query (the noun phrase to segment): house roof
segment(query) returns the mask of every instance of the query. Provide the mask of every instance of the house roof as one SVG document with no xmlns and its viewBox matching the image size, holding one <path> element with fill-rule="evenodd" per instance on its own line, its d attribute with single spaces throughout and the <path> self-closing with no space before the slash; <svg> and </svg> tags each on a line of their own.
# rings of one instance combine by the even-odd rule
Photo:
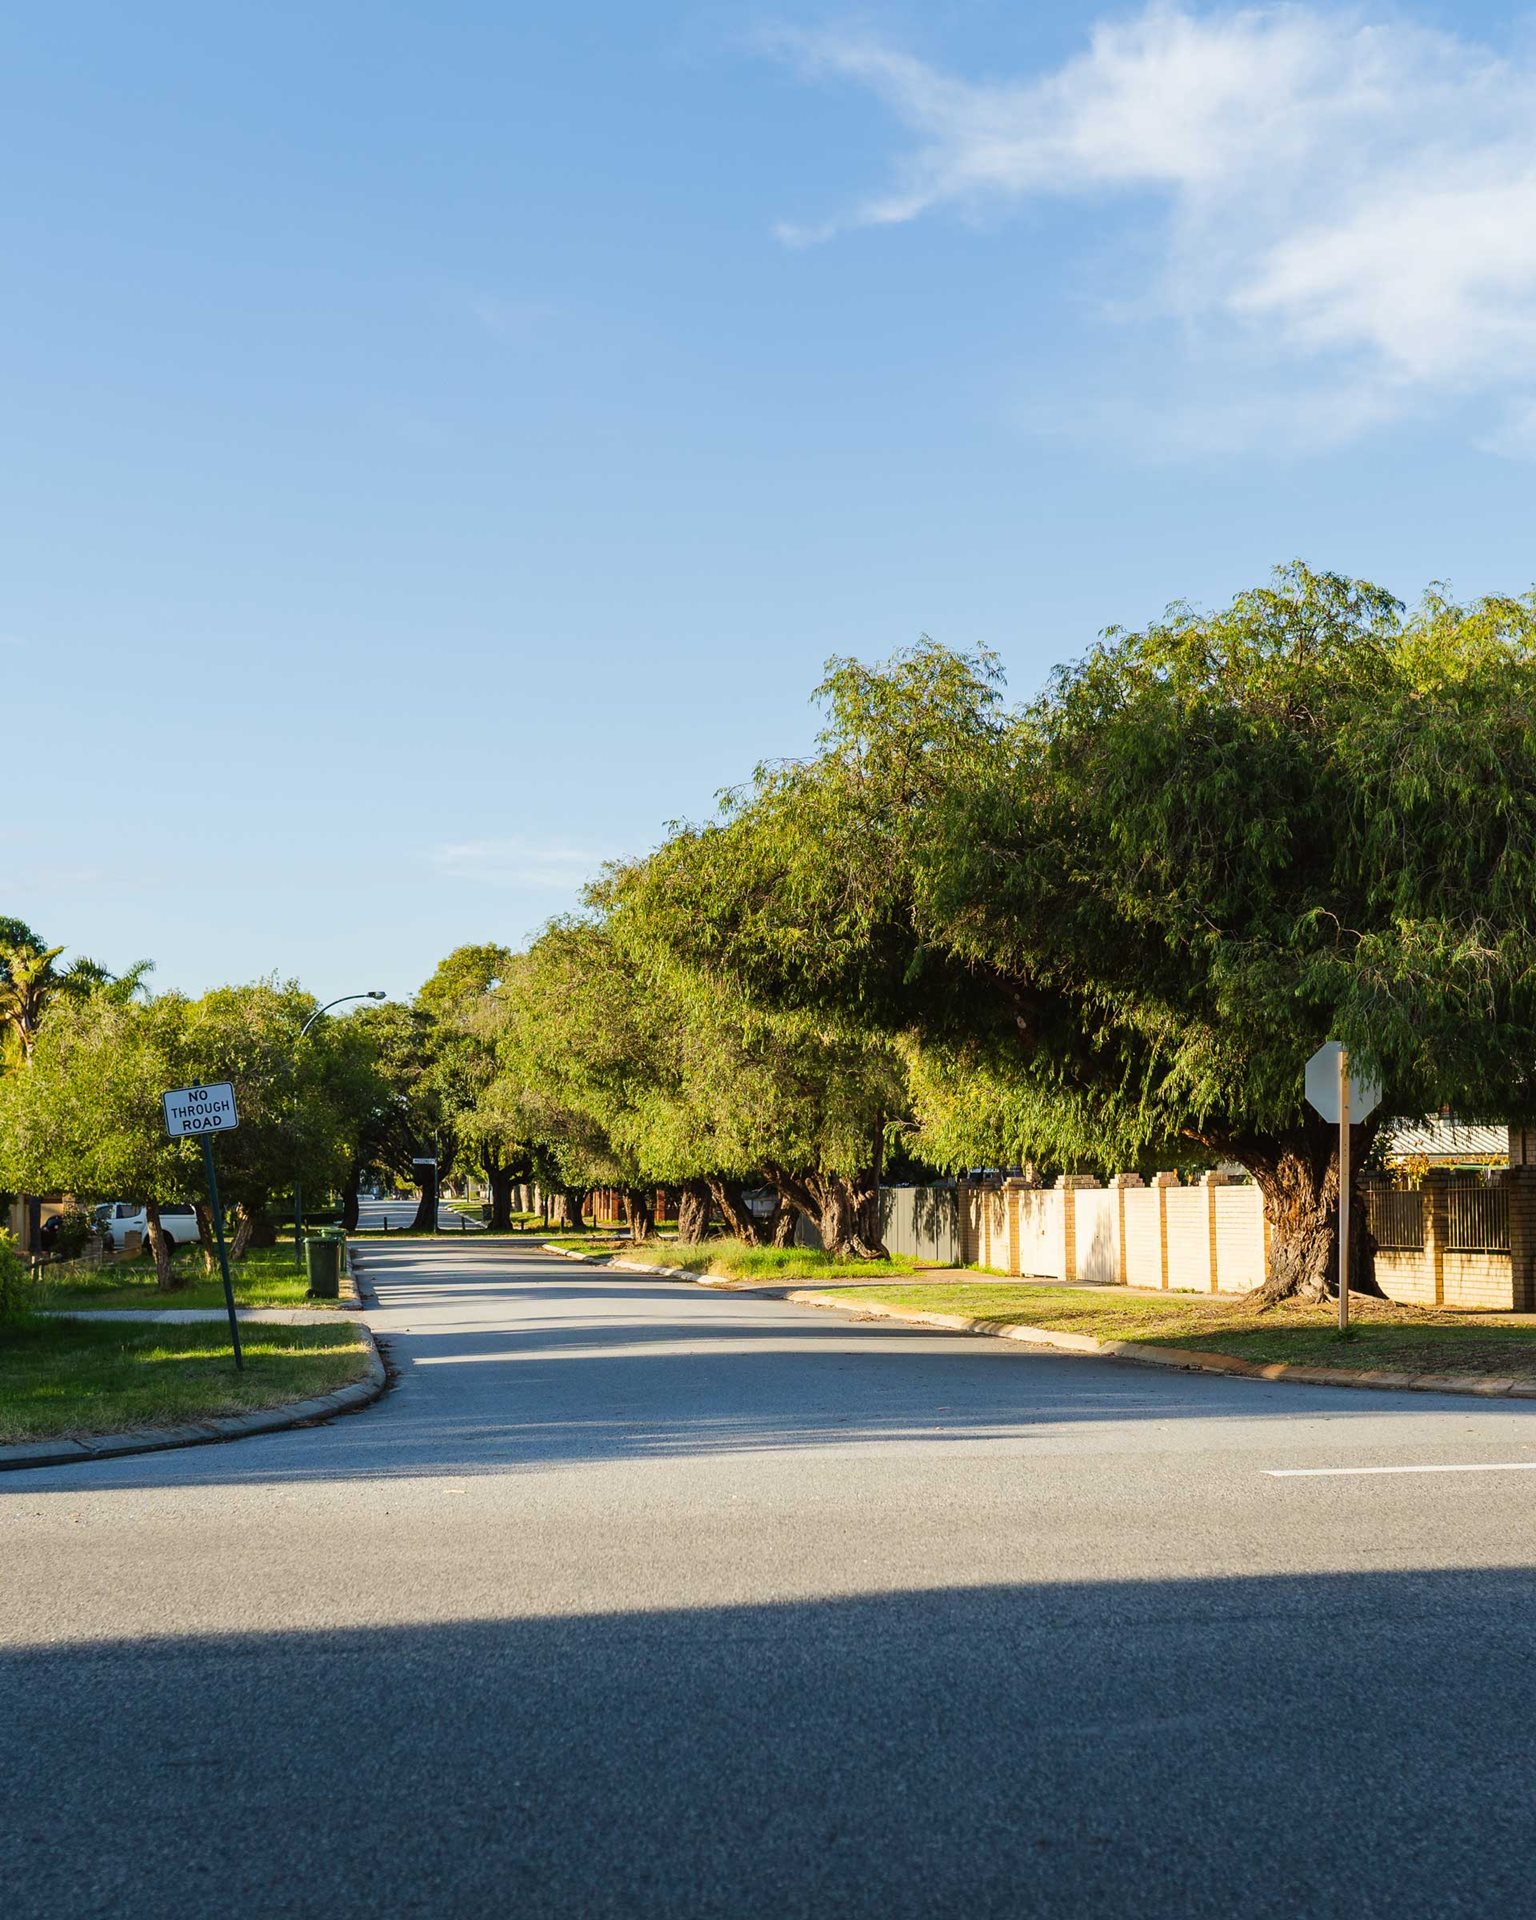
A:
<svg viewBox="0 0 1536 1920">
<path fill-rule="evenodd" d="M 1417 1156 L 1433 1162 L 1458 1163 L 1505 1163 L 1509 1155 L 1509 1134 L 1507 1125 L 1466 1122 L 1441 1115 L 1389 1120 L 1382 1129 L 1380 1144 L 1384 1155 L 1393 1161 Z"/>
</svg>

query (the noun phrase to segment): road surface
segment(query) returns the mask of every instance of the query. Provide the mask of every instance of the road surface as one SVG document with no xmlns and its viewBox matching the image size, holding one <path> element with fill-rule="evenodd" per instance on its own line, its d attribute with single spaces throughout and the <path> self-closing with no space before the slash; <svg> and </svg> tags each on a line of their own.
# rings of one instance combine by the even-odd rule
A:
<svg viewBox="0 0 1536 1920">
<path fill-rule="evenodd" d="M 1180 1375 L 890 1326 L 566 1263 L 504 1241 L 367 1243 L 376 1328 L 400 1375 L 386 1399 L 330 1427 L 168 1454 L 0 1478 L 0 1914 L 30 1916 L 542 1916 L 1485 1915 L 1529 1908 L 1536 1407 Z"/>
<path fill-rule="evenodd" d="M 358 1229 L 367 1232 L 408 1230 L 413 1226 L 419 1201 L 415 1196 L 393 1196 L 383 1199 L 364 1197 L 359 1200 Z M 437 1212 L 439 1231 L 479 1231 L 481 1224 L 478 1217 L 470 1217 L 473 1210 L 462 1212 L 452 1203 L 440 1199 Z"/>
</svg>

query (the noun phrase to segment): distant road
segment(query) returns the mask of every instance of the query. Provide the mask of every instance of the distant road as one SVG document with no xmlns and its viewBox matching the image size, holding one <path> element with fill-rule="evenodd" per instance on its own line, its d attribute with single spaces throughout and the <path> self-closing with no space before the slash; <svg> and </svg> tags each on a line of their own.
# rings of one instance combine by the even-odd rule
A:
<svg viewBox="0 0 1536 1920">
<path fill-rule="evenodd" d="M 398 1230 L 410 1227 L 415 1220 L 418 1199 L 393 1197 L 385 1200 L 361 1199 L 359 1206 L 359 1230 Z M 447 1202 L 439 1202 L 438 1222 L 440 1230 L 456 1232 L 480 1230 L 481 1223 L 458 1212 Z"/>
<path fill-rule="evenodd" d="M 371 1408 L 318 1429 L 0 1478 L 0 1915 L 20 1920 L 1016 1920 L 1436 1920 L 1531 1911 L 1531 1762 L 1536 1713 L 1536 1404 L 1283 1385 L 1116 1364 L 580 1266 L 498 1237 L 358 1242 L 397 1386 Z"/>
</svg>

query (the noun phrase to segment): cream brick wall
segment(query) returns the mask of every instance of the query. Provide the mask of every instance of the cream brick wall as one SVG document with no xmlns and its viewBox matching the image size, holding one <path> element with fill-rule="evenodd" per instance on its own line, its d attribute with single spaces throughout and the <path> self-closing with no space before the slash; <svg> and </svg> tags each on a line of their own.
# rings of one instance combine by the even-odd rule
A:
<svg viewBox="0 0 1536 1920">
<path fill-rule="evenodd" d="M 1162 1284 L 1160 1210 L 1158 1190 L 1150 1188 L 1128 1188 L 1123 1195 L 1125 1209 L 1126 1281 L 1131 1287 L 1160 1288 Z"/>
<path fill-rule="evenodd" d="M 1443 1264 L 1443 1305 L 1463 1308 L 1508 1309 L 1512 1304 L 1512 1282 L 1510 1258 L 1507 1253 L 1463 1253 L 1446 1251 Z"/>
<path fill-rule="evenodd" d="M 1221 1292 L 1242 1292 L 1261 1283 L 1265 1271 L 1262 1196 L 1255 1185 L 1163 1188 L 1168 1224 L 1168 1279 L 1171 1290 L 1210 1291 L 1211 1279 L 1211 1207 L 1214 1200 L 1216 1265 Z M 1028 1277 L 1065 1279 L 1065 1194 L 1062 1190 L 969 1188 L 961 1193 L 966 1227 L 965 1256 L 975 1264 Z M 1159 1188 L 1075 1189 L 1077 1278 L 1111 1284 L 1118 1280 L 1121 1266 L 1120 1225 L 1123 1202 L 1125 1274 L 1129 1286 L 1158 1289 L 1162 1282 Z M 1509 1254 L 1446 1252 L 1442 1255 L 1443 1303 L 1450 1307 L 1508 1309 L 1514 1297 Z M 1429 1248 L 1421 1252 L 1381 1252 L 1375 1261 L 1378 1280 L 1388 1297 L 1407 1304 L 1434 1305 L 1433 1265 Z M 1009 1232 L 1010 1201 L 1017 1231 Z"/>
<path fill-rule="evenodd" d="M 1075 1203 L 1076 1278 L 1101 1284 L 1116 1284 L 1119 1276 L 1119 1196 L 1112 1190 L 1079 1189 L 1072 1197 Z"/>
<path fill-rule="evenodd" d="M 1217 1264 L 1219 1291 L 1246 1291 L 1261 1284 L 1265 1275 L 1262 1193 L 1255 1185 L 1234 1185 L 1215 1188 Z"/>
<path fill-rule="evenodd" d="M 1022 1276 L 1062 1279 L 1065 1275 L 1065 1221 L 1064 1196 L 1060 1191 L 1044 1189 L 1015 1190 L 1018 1224 L 1017 1265 L 1012 1269 Z"/>
<path fill-rule="evenodd" d="M 1210 1252 L 1208 1196 L 1204 1189 L 1190 1187 L 1165 1188 L 1168 1213 L 1168 1284 L 1174 1290 L 1210 1291 Z"/>
<path fill-rule="evenodd" d="M 1427 1250 L 1418 1252 L 1406 1251 L 1378 1252 L 1375 1264 L 1376 1277 L 1384 1293 L 1391 1299 L 1403 1304 L 1434 1305 L 1434 1289 L 1432 1268 Z"/>
</svg>

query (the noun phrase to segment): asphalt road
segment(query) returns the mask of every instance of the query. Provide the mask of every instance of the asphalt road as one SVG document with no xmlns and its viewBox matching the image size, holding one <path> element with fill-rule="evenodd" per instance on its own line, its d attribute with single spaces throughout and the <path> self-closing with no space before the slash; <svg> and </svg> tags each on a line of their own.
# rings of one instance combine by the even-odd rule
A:
<svg viewBox="0 0 1536 1920">
<path fill-rule="evenodd" d="M 398 1387 L 374 1408 L 328 1427 L 173 1454 L 0 1477 L 0 1914 L 30 1916 L 504 1916 L 1481 1915 L 1528 1911 L 1535 1680 L 1530 1652 L 1536 1407 L 1185 1376 L 877 1324 L 649 1279 L 619 1279 L 487 1240 L 366 1248 Z M 1359 1467 L 1500 1469 L 1334 1474 Z"/>
<path fill-rule="evenodd" d="M 419 1202 L 416 1196 L 382 1198 L 362 1197 L 359 1202 L 359 1228 L 364 1231 L 402 1231 L 412 1227 Z M 479 1224 L 447 1201 L 440 1200 L 437 1209 L 439 1230 L 457 1232 L 478 1230 Z"/>
</svg>

